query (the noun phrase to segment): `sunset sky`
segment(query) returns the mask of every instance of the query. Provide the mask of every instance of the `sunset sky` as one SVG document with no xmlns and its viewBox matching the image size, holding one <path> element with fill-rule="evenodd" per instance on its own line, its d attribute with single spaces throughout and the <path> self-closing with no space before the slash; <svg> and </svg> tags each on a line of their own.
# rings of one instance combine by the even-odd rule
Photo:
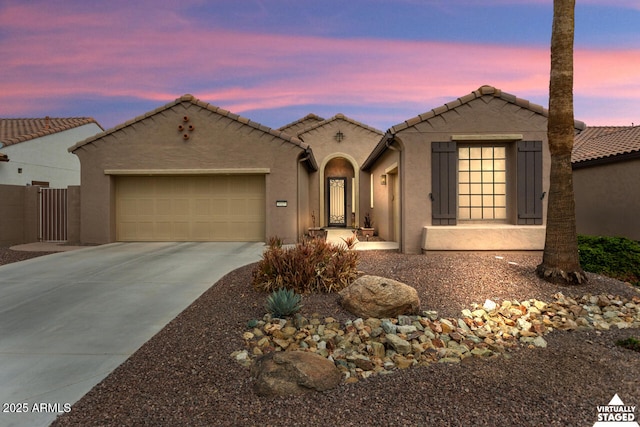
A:
<svg viewBox="0 0 640 427">
<path fill-rule="evenodd" d="M 486 84 L 539 104 L 548 106 L 549 50 L 553 9 L 552 0 L 216 0 L 121 0 L 99 1 L 77 0 L 0 0 L 0 117 L 93 117 L 106 129 L 188 94 L 276 129 L 311 112 L 326 118 L 341 113 L 384 131 L 391 126 L 467 94 Z M 623 125 L 640 124 L 640 0 L 577 0 L 575 49 L 574 116 L 590 125 Z"/>
</svg>

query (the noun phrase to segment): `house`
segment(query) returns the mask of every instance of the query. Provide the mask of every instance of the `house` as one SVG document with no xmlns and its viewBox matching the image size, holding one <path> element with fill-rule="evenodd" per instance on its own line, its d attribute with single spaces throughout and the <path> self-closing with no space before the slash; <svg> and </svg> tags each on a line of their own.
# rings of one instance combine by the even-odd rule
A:
<svg viewBox="0 0 640 427">
<path fill-rule="evenodd" d="M 269 236 L 277 236 L 287 243 L 295 242 L 313 226 L 355 227 L 363 224 L 365 216 L 372 217 L 381 239 L 398 242 L 402 253 L 419 253 L 432 250 L 540 250 L 544 247 L 550 156 L 547 140 L 547 111 L 542 107 L 487 85 L 476 91 L 390 128 L 385 133 L 338 113 L 327 120 L 312 114 L 275 130 L 186 95 L 166 105 L 74 145 L 69 150 L 78 156 L 81 164 L 82 194 L 80 201 L 80 240 L 84 243 L 161 240 L 265 241 Z M 586 128 L 582 122 L 575 121 L 576 133 Z"/>
<path fill-rule="evenodd" d="M 46 118 L 16 119 L 0 119 L 0 184 L 11 185 L 36 185 L 59 188 L 80 184 L 80 163 L 77 157 L 68 153 L 67 149 L 75 143 L 103 130 L 93 118 Z"/>
<path fill-rule="evenodd" d="M 640 241 L 640 221 L 637 216 L 640 211 L 640 126 L 612 126 L 610 127 L 588 127 L 576 136 L 572 158 L 573 178 L 576 207 L 576 224 L 578 233 L 582 234 L 612 236 L 621 236 Z"/>
<path fill-rule="evenodd" d="M 380 236 L 387 240 L 399 241 L 401 251 L 407 253 L 437 250 L 539 250 L 544 249 L 547 202 L 546 193 L 549 187 L 550 159 L 547 138 L 547 111 L 542 107 L 490 86 L 483 86 L 472 93 L 392 127 L 387 132 L 364 163 L 362 169 L 372 174 L 374 211 Z M 576 130 L 584 129 L 584 123 L 575 121 Z"/>
</svg>

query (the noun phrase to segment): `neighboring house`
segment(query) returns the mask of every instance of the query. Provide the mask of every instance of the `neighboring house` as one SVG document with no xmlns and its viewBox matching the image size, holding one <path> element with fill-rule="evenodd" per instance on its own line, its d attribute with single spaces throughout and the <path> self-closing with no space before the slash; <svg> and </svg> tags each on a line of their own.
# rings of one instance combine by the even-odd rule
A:
<svg viewBox="0 0 640 427">
<path fill-rule="evenodd" d="M 65 188 L 70 185 L 80 185 L 80 164 L 77 157 L 70 154 L 67 149 L 72 145 L 103 130 L 93 118 L 52 118 L 46 117 L 33 119 L 0 119 L 0 184 L 17 185 L 38 185 L 56 188 Z"/>
<path fill-rule="evenodd" d="M 640 208 L 640 125 L 629 127 L 588 127 L 576 136 L 572 158 L 574 191 L 575 191 L 577 231 L 582 234 L 610 236 L 622 236 L 640 241 L 640 222 L 639 218 Z"/>
<path fill-rule="evenodd" d="M 398 242 L 402 253 L 418 253 L 431 250 L 540 250 L 544 247 L 550 160 L 547 138 L 547 111 L 542 107 L 486 85 L 468 95 L 392 127 L 385 133 L 339 114 L 327 120 L 311 114 L 276 131 L 186 95 L 164 106 L 76 144 L 68 150 L 80 158 L 82 181 L 80 209 L 82 243 L 155 240 L 263 241 L 274 235 L 289 243 L 295 242 L 313 226 L 362 227 L 365 214 L 373 218 L 375 228 L 382 239 Z M 584 123 L 575 121 L 576 132 L 585 129 Z"/>
<path fill-rule="evenodd" d="M 363 224 L 364 215 L 371 210 L 370 174 L 361 171 L 362 164 L 384 134 L 380 131 L 340 114 L 325 120 L 311 114 L 304 118 L 280 128 L 280 130 L 296 136 L 311 147 L 320 169 L 310 174 L 307 204 L 310 212 L 304 213 L 304 207 L 301 213 L 306 220 L 307 226 L 320 226 L 353 227 Z"/>
<path fill-rule="evenodd" d="M 550 171 L 550 156 L 547 139 L 547 112 L 544 108 L 490 86 L 483 86 L 472 93 L 392 127 L 364 163 L 363 168 L 374 176 L 374 210 L 380 236 L 387 240 L 399 241 L 402 252 L 411 253 L 434 250 L 540 250 L 544 248 L 547 201 Z M 574 122 L 577 131 L 586 127 L 580 122 Z"/>
</svg>

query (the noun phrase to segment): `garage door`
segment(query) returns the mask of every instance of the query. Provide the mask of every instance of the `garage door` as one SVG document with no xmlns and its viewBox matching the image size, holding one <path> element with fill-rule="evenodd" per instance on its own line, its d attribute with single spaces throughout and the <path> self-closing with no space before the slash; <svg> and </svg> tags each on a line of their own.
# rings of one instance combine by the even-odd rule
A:
<svg viewBox="0 0 640 427">
<path fill-rule="evenodd" d="M 265 186 L 264 175 L 220 175 L 218 176 L 163 176 L 141 177 L 118 177 L 116 187 L 116 228 L 118 241 L 265 241 Z"/>
</svg>

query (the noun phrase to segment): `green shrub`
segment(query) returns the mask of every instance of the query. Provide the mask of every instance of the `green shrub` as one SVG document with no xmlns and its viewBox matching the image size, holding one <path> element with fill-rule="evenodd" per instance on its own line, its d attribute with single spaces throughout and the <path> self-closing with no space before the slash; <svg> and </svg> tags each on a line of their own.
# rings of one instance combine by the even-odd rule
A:
<svg viewBox="0 0 640 427">
<path fill-rule="evenodd" d="M 629 337 L 629 338 L 622 340 L 620 340 L 616 341 L 616 345 L 635 351 L 640 352 L 640 340 L 634 337 Z"/>
<path fill-rule="evenodd" d="M 271 293 L 267 298 L 265 306 L 266 310 L 275 317 L 280 318 L 286 317 L 294 314 L 300 310 L 302 306 L 300 303 L 301 301 L 301 296 L 297 294 L 292 290 L 288 289 L 280 289 Z"/>
<path fill-rule="evenodd" d="M 314 293 L 325 293 L 336 292 L 348 286 L 357 276 L 357 269 L 358 253 L 339 246 L 328 243 L 323 239 L 306 239 L 292 247 L 270 246 L 265 252 L 253 272 L 253 287 L 259 291 L 270 292 L 284 288 L 291 289 L 301 294 Z"/>
<path fill-rule="evenodd" d="M 605 237 L 578 235 L 578 242 L 580 261 L 582 268 L 587 271 L 604 275 L 621 280 L 630 282 L 636 285 L 640 285 L 640 242 L 620 237 Z"/>
</svg>

